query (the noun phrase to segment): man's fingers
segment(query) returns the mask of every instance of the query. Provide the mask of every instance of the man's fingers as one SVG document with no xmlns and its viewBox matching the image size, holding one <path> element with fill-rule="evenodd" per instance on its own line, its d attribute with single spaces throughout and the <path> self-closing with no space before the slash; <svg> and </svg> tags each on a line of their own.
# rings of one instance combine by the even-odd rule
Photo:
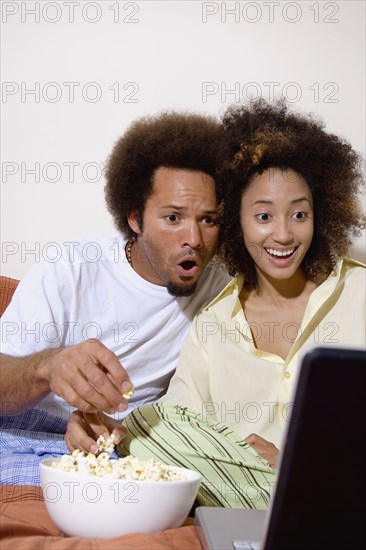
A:
<svg viewBox="0 0 366 550">
<path fill-rule="evenodd" d="M 110 375 L 110 377 L 114 384 L 120 395 L 124 392 L 129 390 L 132 385 L 127 373 L 122 367 L 116 355 L 107 348 L 99 341 L 91 339 L 87 341 L 90 346 L 90 351 L 94 358 L 96 364 L 98 364 L 104 368 Z"/>
<path fill-rule="evenodd" d="M 71 452 L 76 449 L 95 454 L 99 451 L 95 441 L 102 435 L 107 438 L 113 433 L 115 437 L 115 444 L 120 443 L 127 431 L 119 422 L 109 417 L 100 411 L 96 413 L 91 413 L 89 408 L 84 411 L 75 411 L 72 415 L 69 422 L 65 438 L 68 448 Z"/>
<path fill-rule="evenodd" d="M 86 411 L 91 413 L 95 413 L 99 410 L 80 397 L 80 395 L 76 392 L 72 386 L 68 384 L 63 384 L 62 391 L 54 392 L 61 397 L 69 404 L 79 410 Z"/>
<path fill-rule="evenodd" d="M 99 451 L 95 440 L 101 435 L 105 435 L 108 433 L 108 429 L 102 422 L 98 421 L 98 414 L 86 413 L 78 411 L 72 415 L 67 428 L 68 440 L 69 444 L 74 450 L 77 449 L 81 450 L 87 453 L 91 452 L 95 454 Z M 93 424 L 86 419 L 89 418 L 94 420 Z"/>
<path fill-rule="evenodd" d="M 109 350 L 98 340 L 89 340 L 80 344 L 63 349 L 54 359 L 50 368 L 49 384 L 52 391 L 77 408 L 84 408 L 85 404 L 89 404 L 97 410 L 101 410 L 111 414 L 124 411 L 128 406 L 127 400 L 123 397 L 124 393 L 132 389 L 133 387 L 125 370 L 121 365 L 115 354 Z"/>
<path fill-rule="evenodd" d="M 97 340 L 91 339 L 86 342 L 90 356 L 90 360 L 85 363 L 81 369 L 84 376 L 91 387 L 101 394 L 102 398 L 90 391 L 90 388 L 84 386 L 82 396 L 84 400 L 94 405 L 97 409 L 112 413 L 117 411 L 121 412 L 127 409 L 127 402 L 122 396 L 123 392 L 128 392 L 133 386 L 125 370 L 121 365 L 116 355 L 105 347 L 102 343 Z"/>
<path fill-rule="evenodd" d="M 78 371 L 70 372 L 67 380 L 63 380 L 63 385 L 59 384 L 61 389 L 55 388 L 54 391 L 77 409 L 84 410 L 89 406 L 92 412 L 99 410 L 104 411 L 108 413 L 121 412 L 127 409 L 128 405 L 100 368 L 91 363 L 84 365 Z"/>
<path fill-rule="evenodd" d="M 88 412 L 83 414 L 84 420 L 85 423 L 92 432 L 98 436 L 102 435 L 106 438 L 113 434 L 115 437 L 115 445 L 121 442 L 127 431 L 125 427 L 118 421 L 108 416 L 101 412 L 95 414 L 91 414 Z"/>
<path fill-rule="evenodd" d="M 65 439 L 67 446 L 71 453 L 75 450 L 80 450 L 87 454 L 90 453 L 97 454 L 98 448 L 95 440 L 85 434 L 75 434 L 68 430 L 65 435 Z"/>
<path fill-rule="evenodd" d="M 127 434 L 127 430 L 124 426 L 120 425 L 117 427 L 116 427 L 112 430 L 112 434 L 114 434 L 115 438 L 115 445 L 118 445 L 126 435 Z"/>
<path fill-rule="evenodd" d="M 122 394 L 103 371 L 99 366 L 89 362 L 82 371 L 88 384 L 87 386 L 80 386 L 80 395 L 87 401 L 101 410 L 109 410 L 116 409 L 123 404 Z M 120 363 L 119 365 L 120 370 L 122 370 Z"/>
</svg>

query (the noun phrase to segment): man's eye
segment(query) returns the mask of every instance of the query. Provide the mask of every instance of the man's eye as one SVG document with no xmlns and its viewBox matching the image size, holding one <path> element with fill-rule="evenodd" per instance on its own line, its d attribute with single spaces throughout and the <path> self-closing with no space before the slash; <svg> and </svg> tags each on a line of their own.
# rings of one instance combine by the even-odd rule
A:
<svg viewBox="0 0 366 550">
<path fill-rule="evenodd" d="M 171 215 L 166 216 L 167 221 L 174 223 L 174 222 L 178 221 L 178 216 L 174 214 L 169 214 Z"/>
<path fill-rule="evenodd" d="M 206 217 L 204 217 L 203 220 L 202 220 L 205 225 L 215 225 L 217 222 L 217 220 L 208 216 Z"/>
</svg>

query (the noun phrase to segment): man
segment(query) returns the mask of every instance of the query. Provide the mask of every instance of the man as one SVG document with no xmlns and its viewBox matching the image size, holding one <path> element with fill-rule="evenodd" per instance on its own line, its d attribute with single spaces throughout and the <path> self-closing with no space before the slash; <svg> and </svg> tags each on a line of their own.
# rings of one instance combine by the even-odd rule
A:
<svg viewBox="0 0 366 550">
<path fill-rule="evenodd" d="M 82 436 L 88 451 L 96 452 L 96 436 L 114 432 L 119 440 L 123 436 L 117 420 L 125 415 L 128 404 L 123 395 L 134 387 L 129 409 L 154 401 L 164 393 L 176 366 L 181 342 L 196 311 L 224 287 L 228 279 L 225 274 L 207 265 L 215 254 L 219 237 L 218 210 L 222 190 L 215 185 L 215 165 L 221 128 L 215 119 L 192 114 L 164 113 L 159 116 L 142 119 L 134 123 L 116 145 L 108 161 L 106 172 L 106 200 L 118 229 L 124 237 L 64 243 L 61 254 L 56 259 L 35 266 L 19 285 L 12 301 L 2 319 L 1 401 L 2 409 L 2 483 L 21 484 L 39 484 L 38 464 L 41 459 L 67 452 L 63 439 L 71 415 L 66 441 L 70 451 Z"/>
</svg>

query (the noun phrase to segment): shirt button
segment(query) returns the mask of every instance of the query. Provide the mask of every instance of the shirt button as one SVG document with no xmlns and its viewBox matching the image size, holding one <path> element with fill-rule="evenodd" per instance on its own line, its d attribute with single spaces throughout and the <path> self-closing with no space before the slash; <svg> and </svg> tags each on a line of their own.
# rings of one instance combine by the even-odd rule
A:
<svg viewBox="0 0 366 550">
<path fill-rule="evenodd" d="M 290 372 L 286 371 L 284 375 L 285 377 L 285 378 L 289 379 L 291 376 Z"/>
</svg>

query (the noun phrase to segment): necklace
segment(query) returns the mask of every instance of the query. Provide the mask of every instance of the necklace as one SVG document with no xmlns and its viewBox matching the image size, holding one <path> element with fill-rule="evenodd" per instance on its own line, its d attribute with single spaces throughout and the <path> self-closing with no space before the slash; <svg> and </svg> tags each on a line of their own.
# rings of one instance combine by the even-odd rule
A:
<svg viewBox="0 0 366 550">
<path fill-rule="evenodd" d="M 128 241 L 126 245 L 126 250 L 125 248 L 127 260 L 130 265 L 132 266 L 132 254 L 131 254 L 133 243 L 135 241 Z"/>
</svg>

